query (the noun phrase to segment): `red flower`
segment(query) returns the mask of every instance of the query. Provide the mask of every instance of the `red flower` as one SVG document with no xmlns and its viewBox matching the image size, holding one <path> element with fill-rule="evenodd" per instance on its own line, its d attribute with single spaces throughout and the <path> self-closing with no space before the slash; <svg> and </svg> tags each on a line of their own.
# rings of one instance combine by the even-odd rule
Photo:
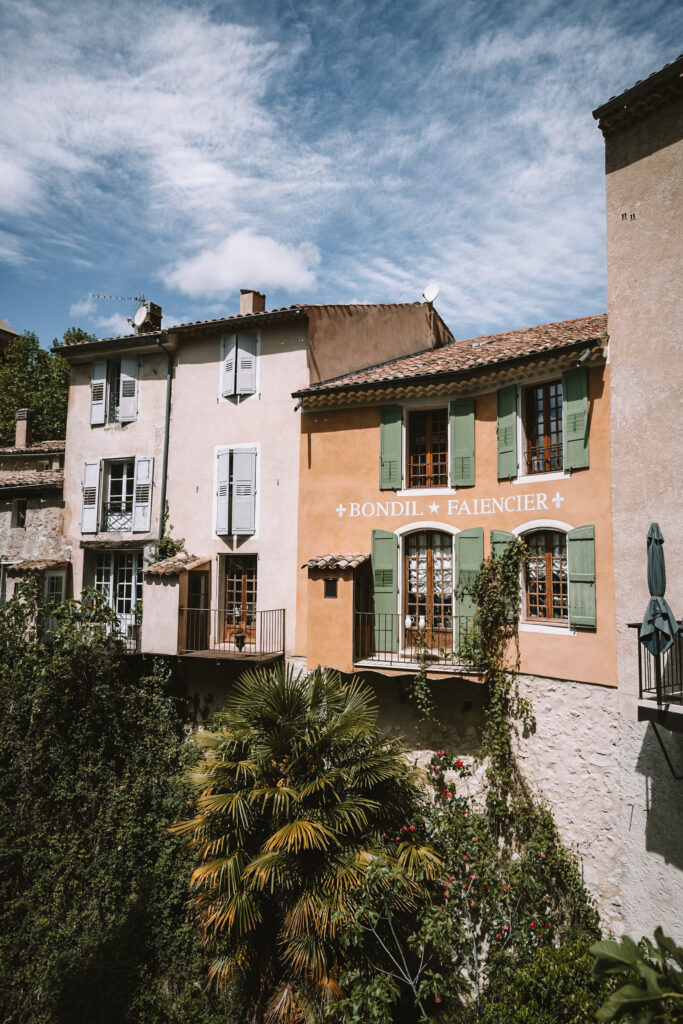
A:
<svg viewBox="0 0 683 1024">
<path fill-rule="evenodd" d="M 545 859 L 546 855 L 545 852 L 541 852 L 540 854 L 541 858 Z"/>
<path fill-rule="evenodd" d="M 445 754 L 445 750 L 442 749 L 442 750 L 437 751 L 437 756 L 439 757 L 443 757 Z"/>
<path fill-rule="evenodd" d="M 448 788 L 443 790 L 443 795 L 446 796 L 449 792 Z"/>
<path fill-rule="evenodd" d="M 465 816 L 467 815 L 467 811 L 463 809 L 462 811 L 462 815 Z"/>
<path fill-rule="evenodd" d="M 510 890 L 510 886 L 508 885 L 503 885 L 503 889 L 505 892 L 509 892 Z"/>
<path fill-rule="evenodd" d="M 532 929 L 536 929 L 536 923 L 532 921 L 529 926 L 531 930 Z"/>
<path fill-rule="evenodd" d="M 409 827 L 409 831 L 413 832 L 415 831 L 415 827 L 416 826 L 412 825 Z"/>
<path fill-rule="evenodd" d="M 396 836 L 395 839 L 396 842 L 399 842 L 400 840 L 400 836 Z"/>
<path fill-rule="evenodd" d="M 441 998 L 437 996 L 436 998 L 435 996 L 435 1002 L 438 1004 L 442 1003 L 441 1002 Z"/>
<path fill-rule="evenodd" d="M 456 768 L 461 769 L 464 767 L 464 763 L 460 760 L 456 760 L 455 764 Z"/>
<path fill-rule="evenodd" d="M 509 931 L 509 926 L 505 925 L 504 924 L 503 929 L 504 932 Z"/>
<path fill-rule="evenodd" d="M 546 929 L 550 928 L 550 924 L 548 923 L 546 923 L 545 926 Z"/>
<path fill-rule="evenodd" d="M 476 836 L 473 836 L 472 838 L 472 842 L 476 842 L 478 841 Z"/>
<path fill-rule="evenodd" d="M 469 905 L 471 907 L 469 908 L 474 908 L 475 904 L 474 901 L 470 901 Z"/>
<path fill-rule="evenodd" d="M 468 888 L 468 884 L 466 881 L 463 885 L 463 886 L 466 890 Z"/>
<path fill-rule="evenodd" d="M 489 887 L 488 884 L 488 883 L 484 883 L 484 887 L 487 891 Z"/>
<path fill-rule="evenodd" d="M 496 939 L 501 940 L 502 938 L 501 932 L 496 934 Z"/>
</svg>

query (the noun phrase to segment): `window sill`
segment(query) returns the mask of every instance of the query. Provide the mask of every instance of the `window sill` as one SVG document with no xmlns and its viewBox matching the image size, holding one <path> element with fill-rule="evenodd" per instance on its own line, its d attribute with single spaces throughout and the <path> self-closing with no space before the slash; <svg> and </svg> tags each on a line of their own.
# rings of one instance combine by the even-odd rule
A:
<svg viewBox="0 0 683 1024">
<path fill-rule="evenodd" d="M 548 622 L 537 622 L 525 621 L 519 623 L 519 631 L 522 632 L 569 636 L 577 636 L 576 630 L 572 628 L 567 624 L 552 624 Z"/>
<path fill-rule="evenodd" d="M 452 496 L 456 494 L 456 488 L 445 487 L 433 488 L 426 487 L 422 488 L 414 488 L 398 490 L 395 492 L 397 497 L 406 497 L 433 496 Z"/>
<path fill-rule="evenodd" d="M 570 479 L 572 473 L 565 471 L 556 471 L 552 472 L 520 475 L 512 480 L 512 483 L 516 485 L 525 485 L 540 481 L 552 481 Z"/>
</svg>

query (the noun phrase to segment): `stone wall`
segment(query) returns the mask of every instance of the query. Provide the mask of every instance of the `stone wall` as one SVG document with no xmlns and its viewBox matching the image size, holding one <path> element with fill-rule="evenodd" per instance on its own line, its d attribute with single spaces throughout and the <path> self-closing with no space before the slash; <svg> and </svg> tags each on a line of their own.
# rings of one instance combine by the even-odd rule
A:
<svg viewBox="0 0 683 1024">
<path fill-rule="evenodd" d="M 7 498 L 0 500 L 0 558 L 11 561 L 39 557 L 58 557 L 65 554 L 65 544 L 60 532 L 60 526 L 62 509 L 61 491 L 42 495 L 27 496 L 26 524 L 24 528 L 12 526 L 13 518 L 14 499 Z"/>
</svg>

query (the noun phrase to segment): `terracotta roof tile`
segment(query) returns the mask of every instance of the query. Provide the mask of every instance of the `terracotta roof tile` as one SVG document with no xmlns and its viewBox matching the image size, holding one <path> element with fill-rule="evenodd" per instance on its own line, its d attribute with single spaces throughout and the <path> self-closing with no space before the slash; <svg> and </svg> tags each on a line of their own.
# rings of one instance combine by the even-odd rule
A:
<svg viewBox="0 0 683 1024">
<path fill-rule="evenodd" d="M 302 565 L 302 568 L 326 570 L 355 568 L 369 560 L 371 556 L 370 553 L 349 553 L 343 554 L 338 553 L 322 556 L 317 556 L 310 559 Z"/>
<path fill-rule="evenodd" d="M 65 440 L 49 440 L 26 446 L 16 446 L 0 447 L 0 456 L 7 455 L 27 456 L 54 453 L 63 453 L 65 450 Z"/>
<path fill-rule="evenodd" d="M 178 575 L 203 565 L 210 561 L 210 556 L 196 556 L 182 552 L 155 563 L 144 569 L 144 576 L 167 576 Z"/>
<path fill-rule="evenodd" d="M 44 488 L 63 488 L 64 474 L 63 470 L 28 470 L 0 471 L 0 489 L 19 488 L 29 488 L 33 489 Z"/>
<path fill-rule="evenodd" d="M 427 350 L 325 381 L 295 393 L 296 396 L 312 395 L 327 391 L 339 391 L 364 385 L 380 385 L 387 382 L 416 378 L 421 379 L 458 373 L 556 350 L 604 338 L 607 328 L 607 314 L 593 316 L 537 326 L 498 334 L 451 342 L 438 349 Z"/>
<path fill-rule="evenodd" d="M 70 563 L 68 559 L 60 558 L 47 558 L 26 559 L 7 566 L 8 575 L 19 575 L 25 572 L 34 571 L 41 572 L 47 570 L 66 569 Z"/>
</svg>

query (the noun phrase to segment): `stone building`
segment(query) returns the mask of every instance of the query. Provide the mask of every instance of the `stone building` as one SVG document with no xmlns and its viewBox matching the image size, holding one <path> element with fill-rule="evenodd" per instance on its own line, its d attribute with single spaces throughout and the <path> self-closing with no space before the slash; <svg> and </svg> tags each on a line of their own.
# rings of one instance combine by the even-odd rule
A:
<svg viewBox="0 0 683 1024">
<path fill-rule="evenodd" d="M 57 600 L 63 599 L 68 593 L 69 551 L 61 533 L 63 470 L 65 441 L 47 441 L 31 444 L 31 410 L 18 410 L 15 445 L 0 449 L 0 602 L 4 602 L 13 593 L 17 578 L 29 570 L 40 572 L 45 594 Z"/>
<path fill-rule="evenodd" d="M 611 487 L 615 572 L 619 745 L 618 790 L 622 855 L 620 879 L 625 929 L 638 937 L 660 924 L 681 942 L 683 915 L 683 662 L 681 636 L 661 664 L 663 690 L 658 702 L 652 683 L 653 659 L 638 645 L 637 632 L 628 625 L 641 621 L 649 598 L 646 570 L 646 536 L 650 522 L 658 522 L 665 540 L 668 601 L 679 621 L 683 613 L 683 507 L 681 483 L 683 357 L 681 285 L 683 266 L 683 56 L 593 112 L 605 139 L 607 211 L 607 268 L 611 379 Z"/>
</svg>

